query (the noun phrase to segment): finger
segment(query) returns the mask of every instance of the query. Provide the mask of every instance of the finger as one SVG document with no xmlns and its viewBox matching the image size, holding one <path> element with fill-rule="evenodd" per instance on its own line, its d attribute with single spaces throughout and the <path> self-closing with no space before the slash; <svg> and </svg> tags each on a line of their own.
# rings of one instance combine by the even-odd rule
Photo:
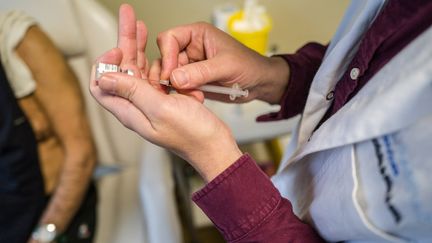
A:
<svg viewBox="0 0 432 243">
<path fill-rule="evenodd" d="M 118 65 L 120 64 L 123 57 L 123 55 L 122 51 L 118 48 L 114 48 L 110 50 L 109 50 L 100 56 L 96 59 L 95 63 L 104 63 Z"/>
<path fill-rule="evenodd" d="M 99 83 L 99 87 L 103 92 L 116 95 L 130 101 L 131 102 L 148 117 L 151 122 L 153 115 L 158 113 L 159 105 L 163 103 L 167 100 L 169 96 L 157 90 L 151 86 L 148 82 L 144 82 L 138 78 L 121 73 L 107 73 L 100 78 Z"/>
<path fill-rule="evenodd" d="M 147 59 L 145 55 L 145 51 L 147 40 L 147 29 L 143 21 L 137 21 L 136 25 L 137 33 L 136 37 L 137 39 L 137 65 L 143 76 L 142 78 L 147 78 L 148 72 L 148 66 Z"/>
<path fill-rule="evenodd" d="M 189 64 L 190 62 L 189 58 L 186 52 L 184 51 L 182 51 L 178 56 L 178 66 L 176 67 L 179 67 Z"/>
<path fill-rule="evenodd" d="M 150 69 L 150 65 L 148 60 L 146 57 L 145 62 L 145 67 L 143 71 L 141 72 L 143 73 L 142 76 L 145 80 L 146 77 L 147 79 L 149 74 Z"/>
<path fill-rule="evenodd" d="M 97 86 L 98 82 L 96 79 L 95 69 L 95 65 L 97 65 L 99 63 L 105 63 L 110 64 L 119 65 L 122 59 L 122 54 L 121 50 L 117 48 L 113 48 L 102 55 L 96 59 L 94 66 L 93 64 L 90 80 L 90 84 L 89 82 L 90 88 L 93 86 Z"/>
<path fill-rule="evenodd" d="M 160 80 L 161 70 L 161 59 L 157 59 L 155 60 L 154 60 L 151 66 L 149 73 L 149 79 L 153 81 L 153 82 L 159 80 Z M 159 84 L 158 81 L 157 83 Z"/>
<path fill-rule="evenodd" d="M 119 11 L 119 20 L 118 41 L 117 46 L 122 50 L 123 54 L 123 59 L 121 65 L 123 69 L 129 68 L 128 64 L 129 65 L 136 65 L 137 57 L 137 40 L 136 42 L 137 34 L 137 27 L 136 20 L 133 8 L 127 4 L 121 4 Z"/>
<path fill-rule="evenodd" d="M 114 115 L 124 126 L 135 131 L 145 138 L 147 139 L 151 139 L 155 136 L 154 131 L 150 122 L 144 114 L 136 107 L 132 103 L 125 99 L 121 97 L 110 94 L 103 91 L 99 86 L 95 85 L 95 66 L 93 66 L 91 79 L 90 92 L 99 104 Z M 108 61 L 101 58 L 100 61 Z"/>
<path fill-rule="evenodd" d="M 117 48 L 115 48 L 107 52 L 97 59 L 95 63 L 92 67 L 90 79 L 89 88 L 90 92 L 95 99 L 96 99 L 102 106 L 105 101 L 107 96 L 99 87 L 99 81 L 96 77 L 96 64 L 99 63 L 104 63 L 115 64 L 120 63 L 122 58 L 122 54 L 120 50 Z M 102 76 L 105 75 L 104 73 Z"/>
<path fill-rule="evenodd" d="M 161 72 L 161 60 L 159 59 L 155 59 L 157 60 L 154 60 L 150 68 L 149 73 L 149 82 L 152 86 L 161 91 L 165 93 L 167 93 L 169 89 L 169 87 L 168 87 L 159 83 Z"/>
<path fill-rule="evenodd" d="M 161 72 L 161 61 L 162 60 L 158 59 L 154 61 L 150 70 L 149 79 L 150 82 L 153 86 L 165 91 L 166 94 L 170 88 L 159 83 Z M 201 103 L 205 102 L 204 101 L 204 95 L 202 91 L 198 90 L 177 90 L 177 92 L 194 98 L 200 102 Z"/>
<path fill-rule="evenodd" d="M 106 99 L 106 94 L 103 93 L 98 86 L 99 82 L 99 80 L 96 80 L 96 69 L 95 65 L 99 63 L 105 63 L 118 65 L 121 62 L 122 58 L 122 51 L 118 48 L 113 48 L 105 53 L 101 56 L 96 59 L 95 63 L 96 64 L 92 66 L 92 68 L 89 87 L 90 92 L 97 101 L 102 104 Z"/>
<path fill-rule="evenodd" d="M 157 38 L 157 42 L 160 52 L 162 59 L 162 66 L 161 79 L 167 79 L 170 75 L 170 74 L 178 65 L 178 59 L 179 53 L 185 49 L 192 41 L 193 25 L 186 25 L 184 26 L 180 26 L 164 32 L 160 33 Z"/>
<path fill-rule="evenodd" d="M 237 77 L 229 77 L 230 73 L 229 69 L 232 68 L 229 60 L 220 56 L 213 57 L 214 58 L 202 61 L 187 64 L 176 69 L 172 71 L 170 78 L 174 87 L 178 89 L 193 89 L 208 83 L 227 80 L 232 80 Z"/>
</svg>

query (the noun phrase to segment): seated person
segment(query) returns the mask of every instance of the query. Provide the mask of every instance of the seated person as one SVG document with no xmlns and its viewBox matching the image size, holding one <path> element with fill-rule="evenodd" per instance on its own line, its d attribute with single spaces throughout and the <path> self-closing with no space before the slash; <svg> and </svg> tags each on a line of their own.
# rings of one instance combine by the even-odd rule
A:
<svg viewBox="0 0 432 243">
<path fill-rule="evenodd" d="M 34 133 L 43 181 L 45 197 L 42 208 L 34 213 L 38 218 L 25 221 L 11 221 L 18 216 L 0 212 L 0 241 L 15 242 L 22 242 L 23 235 L 31 242 L 39 242 L 43 240 L 40 233 L 54 227 L 58 242 L 91 242 L 94 236 L 95 220 L 96 193 L 91 178 L 96 159 L 96 155 L 90 129 L 85 112 L 85 108 L 77 79 L 65 61 L 63 56 L 47 36 L 36 24 L 34 20 L 21 12 L 13 11 L 0 14 L 0 53 L 4 74 L 3 78 L 8 80 L 19 105 L 17 109 L 21 109 L 25 115 L 24 121 L 28 120 Z M 22 175 L 16 171 L 7 179 L 23 183 L 23 186 L 32 187 L 24 184 L 37 183 L 37 174 L 32 180 L 20 181 Z M 8 191 L 0 185 L 0 195 L 7 192 L 11 196 L 19 196 L 19 189 Z M 20 206 L 22 211 L 26 211 L 32 202 L 30 197 L 26 204 L 23 200 Z M 25 166 L 24 160 L 17 160 L 15 166 Z M 22 225 L 31 225 L 30 231 L 23 231 Z M 7 150 L 1 149 L 0 156 L 6 157 Z M 38 165 L 33 165 L 26 170 L 38 169 Z M 0 145 L 7 147 L 9 140 Z M 8 206 L 15 206 L 6 202 L 1 202 Z M 0 209 L 7 212 L 7 206 Z M 28 139 L 21 143 L 29 143 Z M 14 218 L 8 219 L 7 214 Z M 38 161 L 33 159 L 34 164 Z"/>
</svg>

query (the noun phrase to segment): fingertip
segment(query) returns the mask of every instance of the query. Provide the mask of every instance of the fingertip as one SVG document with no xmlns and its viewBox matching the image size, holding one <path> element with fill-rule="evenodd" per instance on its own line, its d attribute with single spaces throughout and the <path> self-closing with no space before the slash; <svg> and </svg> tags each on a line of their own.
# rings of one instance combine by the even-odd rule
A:
<svg viewBox="0 0 432 243">
<path fill-rule="evenodd" d="M 184 89 L 189 87 L 190 86 L 189 82 L 190 77 L 188 73 L 185 70 L 181 69 L 175 69 L 171 74 L 171 79 L 174 87 Z"/>
<path fill-rule="evenodd" d="M 133 34 L 133 36 L 135 36 L 136 22 L 136 18 L 133 7 L 131 5 L 127 4 L 122 4 L 119 9 L 119 36 L 124 35 L 128 36 Z"/>
<path fill-rule="evenodd" d="M 147 34 L 148 36 L 147 28 L 144 22 L 140 20 L 139 19 L 136 23 L 137 37 L 136 35 L 137 43 L 137 50 L 139 54 L 144 54 L 147 42 Z"/>
<path fill-rule="evenodd" d="M 161 79 L 161 60 L 159 59 L 157 59 L 152 62 L 149 72 L 149 79 L 153 80 L 157 80 Z"/>
<path fill-rule="evenodd" d="M 176 68 L 177 68 L 178 62 L 177 58 L 179 51 L 179 44 L 175 38 L 167 32 L 162 32 L 164 33 L 159 33 L 157 39 L 157 43 L 161 57 L 161 78 L 164 79 L 168 79 L 170 76 L 172 71 Z"/>
<path fill-rule="evenodd" d="M 93 64 L 91 70 L 90 76 L 89 89 L 91 93 L 93 87 L 98 85 L 98 81 L 97 81 L 95 76 L 96 76 L 95 74 L 96 66 L 97 65 Z"/>
<path fill-rule="evenodd" d="M 99 57 L 98 57 L 92 66 L 92 69 L 90 79 L 90 83 L 91 87 L 94 86 L 98 86 L 99 84 L 99 77 L 96 76 L 96 66 L 100 63 L 111 64 L 118 65 L 121 63 L 122 57 L 123 56 L 121 50 L 118 48 L 114 48 L 110 50 L 109 50 Z"/>
<path fill-rule="evenodd" d="M 89 84 L 88 89 L 91 95 L 99 102 L 100 102 L 100 98 L 101 98 L 100 94 L 101 90 L 100 90 L 98 81 L 96 78 L 96 65 L 93 65 L 92 68 L 91 73 L 90 80 Z"/>
<path fill-rule="evenodd" d="M 133 7 L 130 4 L 126 3 L 122 3 L 119 8 L 119 12 L 122 13 L 126 12 L 133 11 Z"/>
<path fill-rule="evenodd" d="M 139 20 L 138 19 L 136 24 L 138 29 L 139 30 L 147 32 L 147 28 L 145 23 L 143 22 L 145 21 Z"/>
<path fill-rule="evenodd" d="M 98 83 L 99 88 L 104 92 L 115 95 L 118 93 L 120 93 L 118 89 L 122 88 L 118 86 L 118 82 L 116 78 L 109 74 L 105 74 L 101 76 Z"/>
<path fill-rule="evenodd" d="M 99 57 L 97 59 L 95 63 L 101 63 L 99 62 L 113 64 L 119 65 L 120 64 L 123 57 L 122 51 L 118 48 L 114 48 L 110 50 L 109 50 Z"/>
<path fill-rule="evenodd" d="M 205 98 L 204 93 L 200 90 L 194 90 L 190 91 L 191 96 L 192 96 L 198 101 L 201 103 L 204 103 Z"/>
</svg>

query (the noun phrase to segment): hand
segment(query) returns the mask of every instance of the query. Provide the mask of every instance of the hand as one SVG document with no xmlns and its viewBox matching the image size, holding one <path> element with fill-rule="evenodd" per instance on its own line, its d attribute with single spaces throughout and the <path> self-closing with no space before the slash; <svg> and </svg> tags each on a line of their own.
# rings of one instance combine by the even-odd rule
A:
<svg viewBox="0 0 432 243">
<path fill-rule="evenodd" d="M 159 34 L 157 42 L 162 56 L 162 68 L 161 79 L 170 79 L 174 87 L 184 93 L 189 89 L 194 89 L 204 84 L 209 83 L 231 87 L 235 82 L 243 89 L 249 89 L 249 96 L 245 98 L 236 99 L 236 102 L 245 102 L 254 99 L 260 99 L 272 103 L 278 103 L 287 84 L 289 74 L 288 65 L 280 58 L 271 58 L 265 57 L 257 53 L 246 47 L 225 33 L 209 24 L 203 23 L 195 23 L 174 28 Z M 225 101 L 229 101 L 228 96 L 209 93 L 204 95 L 208 98 Z"/>
<path fill-rule="evenodd" d="M 95 73 L 93 68 L 90 84 L 90 90 L 95 99 L 103 106 L 117 117 L 123 125 L 136 132 L 144 138 L 153 143 L 169 149 L 191 163 L 207 181 L 211 180 L 239 158 L 242 154 L 226 125 L 221 121 L 201 103 L 197 100 L 182 94 L 168 94 L 158 89 L 155 85 L 145 81 L 138 76 L 134 77 L 121 73 L 105 73 L 99 80 L 95 80 Z M 132 9 L 128 6 L 123 5 L 120 11 L 119 48 L 112 49 L 99 58 L 98 62 L 127 65 L 133 68 L 134 52 L 130 51 L 134 45 L 145 41 L 136 39 L 139 35 L 133 35 L 133 28 L 129 28 L 134 20 Z M 159 61 L 154 63 L 149 71 L 149 77 L 159 77 L 161 70 Z M 129 37 L 122 42 L 123 36 Z M 126 47 L 128 53 L 123 52 Z"/>
</svg>

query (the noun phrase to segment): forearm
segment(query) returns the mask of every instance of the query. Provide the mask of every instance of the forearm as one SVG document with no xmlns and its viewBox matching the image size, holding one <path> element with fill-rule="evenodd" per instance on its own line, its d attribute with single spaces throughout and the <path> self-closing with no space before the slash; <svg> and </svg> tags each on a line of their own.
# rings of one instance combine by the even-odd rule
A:
<svg viewBox="0 0 432 243">
<path fill-rule="evenodd" d="M 62 156 L 61 166 L 56 175 L 58 178 L 54 185 L 54 189 L 51 193 L 50 199 L 39 221 L 40 224 L 54 223 L 57 227 L 59 233 L 63 232 L 68 226 L 81 204 L 88 187 L 96 160 L 95 155 L 94 147 L 90 140 L 77 138 L 64 141 L 61 144 L 57 143 L 58 147 L 60 147 Z M 47 159 L 48 163 L 50 158 Z"/>
<path fill-rule="evenodd" d="M 58 182 L 48 204 L 39 220 L 40 224 L 54 223 L 57 227 L 59 232 L 63 232 L 68 226 L 81 204 L 89 185 L 92 173 L 92 167 L 87 165 L 93 165 L 95 160 L 92 150 L 81 148 L 78 155 L 67 156 L 61 169 Z"/>
<path fill-rule="evenodd" d="M 304 224 L 293 212 L 292 207 L 290 202 L 283 198 L 266 175 L 261 171 L 252 158 L 248 154 L 243 156 L 209 183 L 202 189 L 194 194 L 193 199 L 198 205 L 216 225 L 228 242 L 323 242 L 310 225 Z"/>
<path fill-rule="evenodd" d="M 60 231 L 64 230 L 80 205 L 95 165 L 95 151 L 88 122 L 86 118 L 83 100 L 77 80 L 60 53 L 49 39 L 36 27 L 31 27 L 28 32 L 25 39 L 18 45 L 17 52 L 32 72 L 37 84 L 37 88 L 34 95 L 46 115 L 54 134 L 63 150 L 64 158 L 57 185 L 50 201 L 40 221 L 42 223 L 55 223 Z"/>
</svg>

